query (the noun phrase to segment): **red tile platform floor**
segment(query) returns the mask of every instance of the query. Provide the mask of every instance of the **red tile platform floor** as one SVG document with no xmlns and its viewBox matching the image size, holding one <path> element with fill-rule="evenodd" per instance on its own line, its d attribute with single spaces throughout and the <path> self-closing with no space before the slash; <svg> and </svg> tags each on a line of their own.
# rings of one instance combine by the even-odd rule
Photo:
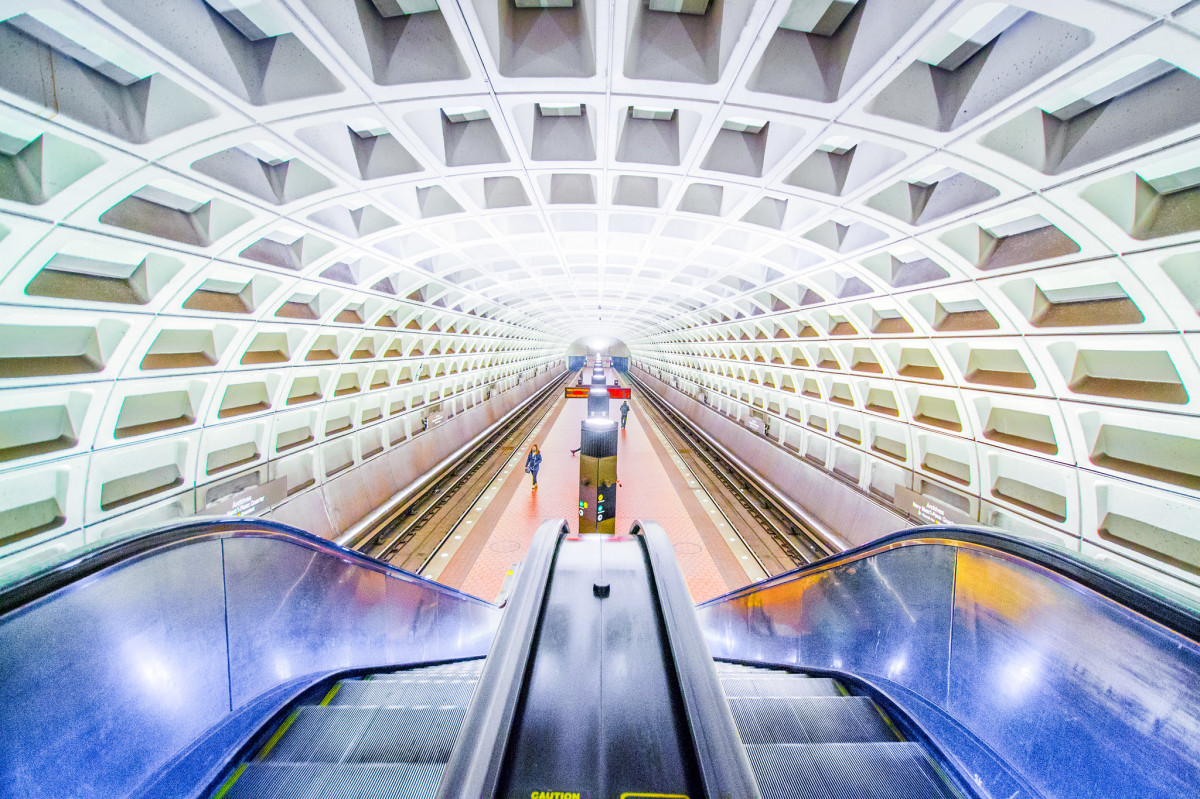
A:
<svg viewBox="0 0 1200 799">
<path fill-rule="evenodd" d="M 543 430 L 539 443 L 543 456 L 537 492 L 531 489 L 531 477 L 523 472 L 527 443 L 518 464 L 500 490 L 501 496 L 516 488 L 491 530 L 476 528 L 470 536 L 487 535 L 486 545 L 462 552 L 463 557 L 474 558 L 458 588 L 487 600 L 496 597 L 511 566 L 524 558 L 539 524 L 548 518 L 566 518 L 573 532 L 578 528 L 578 456 L 572 456 L 569 451 L 579 446 L 580 424 L 586 416 L 587 399 L 568 399 L 552 427 Z M 671 540 L 694 601 L 701 602 L 744 584 L 745 580 L 731 584 L 724 579 L 671 480 L 668 470 L 676 467 L 660 459 L 653 448 L 639 408 L 634 404 L 626 429 L 619 433 L 618 458 L 619 487 L 616 526 L 618 533 L 626 533 L 636 519 L 661 523 Z M 447 578 L 462 573 L 467 564 L 454 562 L 457 552 L 442 575 Z M 727 550 L 715 555 L 727 561 L 735 556 Z M 610 404 L 614 418 L 618 418 L 619 400 Z M 509 486 L 510 481 L 519 481 L 519 486 Z"/>
</svg>

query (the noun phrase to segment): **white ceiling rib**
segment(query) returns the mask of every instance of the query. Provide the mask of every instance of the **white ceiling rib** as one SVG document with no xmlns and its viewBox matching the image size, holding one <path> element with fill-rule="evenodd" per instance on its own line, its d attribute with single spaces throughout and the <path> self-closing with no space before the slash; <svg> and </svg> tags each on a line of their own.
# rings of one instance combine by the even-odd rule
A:
<svg viewBox="0 0 1200 799">
<path fill-rule="evenodd" d="M 1185 582 L 1200 583 L 1200 118 L 1200 6 L 1169 0 L 1063 0 L 1055 4 L 974 0 L 725 0 L 674 2 L 354 0 L 11 0 L 0 15 L 0 524 L 11 552 L 184 512 L 253 473 L 285 475 L 302 492 L 406 439 L 433 402 L 462 408 L 552 360 L 578 336 L 619 337 L 637 359 L 808 461 L 888 503 L 906 486 L 977 518 Z"/>
</svg>

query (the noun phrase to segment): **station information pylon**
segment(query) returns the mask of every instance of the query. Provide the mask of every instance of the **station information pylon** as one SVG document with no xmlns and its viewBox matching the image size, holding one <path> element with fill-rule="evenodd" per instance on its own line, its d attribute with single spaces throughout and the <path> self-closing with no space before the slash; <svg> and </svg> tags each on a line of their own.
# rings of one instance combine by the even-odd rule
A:
<svg viewBox="0 0 1200 799">
<path fill-rule="evenodd" d="M 581 428 L 579 502 L 579 533 L 615 533 L 615 517 L 617 494 L 617 462 L 618 426 L 615 421 L 605 418 L 595 417 L 582 421 Z"/>
</svg>

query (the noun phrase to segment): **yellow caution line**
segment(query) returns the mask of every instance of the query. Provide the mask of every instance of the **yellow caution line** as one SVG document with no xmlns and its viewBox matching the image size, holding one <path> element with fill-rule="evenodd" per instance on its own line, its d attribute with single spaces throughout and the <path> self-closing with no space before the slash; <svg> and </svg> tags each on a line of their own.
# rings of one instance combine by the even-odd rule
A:
<svg viewBox="0 0 1200 799">
<path fill-rule="evenodd" d="M 257 755 L 256 760 L 263 760 L 278 742 L 298 717 L 300 710 L 298 709 L 293 711 L 274 734 L 272 735 L 263 748 Z"/>
<path fill-rule="evenodd" d="M 620 795 L 620 799 L 689 799 L 687 795 L 673 794 L 649 793 L 643 793 L 635 792 L 633 793 L 624 793 Z"/>
<path fill-rule="evenodd" d="M 319 706 L 328 706 L 333 697 L 338 693 L 341 683 L 335 683 L 319 704 Z"/>
<path fill-rule="evenodd" d="M 212 799 L 222 799 L 225 795 L 233 786 L 248 766 L 244 763 L 239 765 L 226 781 L 222 785 Z"/>
<path fill-rule="evenodd" d="M 871 704 L 884 722 L 887 728 L 889 728 L 897 740 L 903 741 L 907 740 L 887 713 L 872 698 Z"/>
</svg>

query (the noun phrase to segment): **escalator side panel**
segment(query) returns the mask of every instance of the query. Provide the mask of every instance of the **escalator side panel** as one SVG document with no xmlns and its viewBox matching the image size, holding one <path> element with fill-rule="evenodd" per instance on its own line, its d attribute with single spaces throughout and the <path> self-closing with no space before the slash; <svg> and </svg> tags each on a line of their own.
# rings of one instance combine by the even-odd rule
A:
<svg viewBox="0 0 1200 799">
<path fill-rule="evenodd" d="M 0 731 L 4 752 L 0 757 L 0 796 L 39 798 L 127 796 L 172 756 L 229 713 L 221 553 L 220 541 L 209 541 L 168 552 L 89 579 L 69 590 L 8 614 L 0 625 Z"/>
<path fill-rule="evenodd" d="M 281 547 L 273 539 L 241 538 L 224 540 L 231 659 L 229 668 L 234 709 L 282 678 L 304 674 L 320 667 L 339 668 L 388 664 L 400 665 L 484 654 L 494 629 L 496 610 L 480 603 L 467 603 L 453 595 L 430 591 L 424 586 L 393 579 L 380 572 L 370 571 L 321 553 L 297 547 Z"/>
<path fill-rule="evenodd" d="M 0 737 L 6 748 L 0 760 L 0 796 L 39 798 L 185 795 L 214 779 L 245 741 L 244 732 L 258 728 L 307 685 L 335 671 L 416 661 L 484 656 L 502 614 L 495 606 L 351 554 L 324 548 L 329 544 L 281 529 L 209 534 L 197 523 L 193 537 L 117 561 L 0 616 Z"/>
<path fill-rule="evenodd" d="M 1011 560 L 962 549 L 958 557 L 947 710 L 961 720 L 1006 761 L 1034 764 L 1026 775 L 1034 787 L 1048 796 L 1194 796 L 1200 781 L 1200 647 L 1063 580 L 1047 579 Z"/>
<path fill-rule="evenodd" d="M 902 676 L 909 688 L 937 703 L 945 700 L 945 677 L 950 649 L 946 644 L 953 604 L 955 551 L 938 547 L 907 547 L 865 564 L 852 564 L 834 570 L 804 593 L 798 615 L 798 628 L 806 632 L 797 638 L 797 664 L 854 662 L 859 672 L 890 677 Z"/>
<path fill-rule="evenodd" d="M 755 593 L 744 594 L 719 605 L 697 608 L 714 657 L 839 669 L 850 663 L 865 673 L 889 676 L 903 674 L 913 689 L 937 702 L 945 699 L 948 648 L 946 644 L 953 602 L 955 551 L 939 547 L 908 547 L 887 552 L 867 563 L 849 563 L 815 575 L 812 579 L 779 584 Z"/>
<path fill-rule="evenodd" d="M 895 686 L 943 711 L 991 749 L 1018 777 L 1046 796 L 1190 796 L 1200 779 L 1200 645 L 1061 574 L 1011 554 L 969 543 L 932 540 L 894 545 L 700 607 L 697 612 L 715 657 L 853 674 L 882 687 Z"/>
<path fill-rule="evenodd" d="M 386 578 L 382 573 L 366 571 L 323 554 L 299 548 L 281 549 L 270 539 L 234 539 L 225 542 L 230 649 L 230 672 L 232 704 L 236 708 L 280 678 L 306 673 L 313 663 L 337 663 L 358 653 L 377 652 L 375 663 L 384 663 L 386 614 Z M 344 668 L 368 664 L 360 662 L 344 662 Z M 327 636 L 328 629 L 340 629 L 338 637 Z"/>
</svg>

